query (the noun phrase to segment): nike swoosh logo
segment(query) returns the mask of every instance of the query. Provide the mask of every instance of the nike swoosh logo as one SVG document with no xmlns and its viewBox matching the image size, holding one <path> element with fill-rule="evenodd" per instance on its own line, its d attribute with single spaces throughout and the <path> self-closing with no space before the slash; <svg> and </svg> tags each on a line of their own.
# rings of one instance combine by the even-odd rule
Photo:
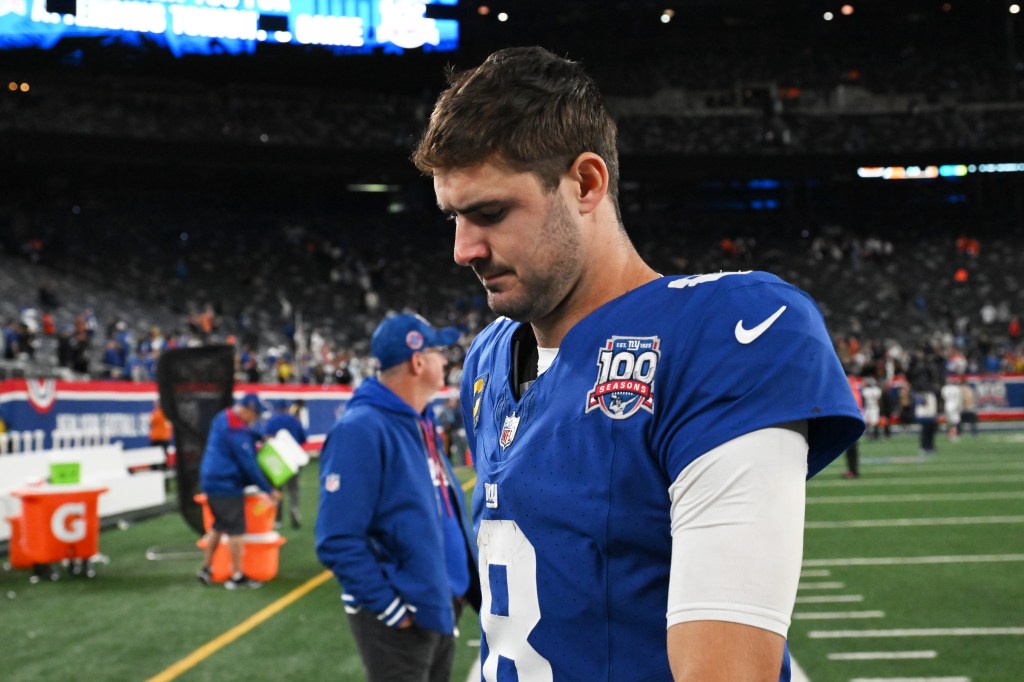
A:
<svg viewBox="0 0 1024 682">
<path fill-rule="evenodd" d="M 751 343 L 761 336 L 785 311 L 788 308 L 784 305 L 768 318 L 760 324 L 748 330 L 743 327 L 743 320 L 738 321 L 735 328 L 735 337 L 738 342 L 745 345 Z"/>
</svg>

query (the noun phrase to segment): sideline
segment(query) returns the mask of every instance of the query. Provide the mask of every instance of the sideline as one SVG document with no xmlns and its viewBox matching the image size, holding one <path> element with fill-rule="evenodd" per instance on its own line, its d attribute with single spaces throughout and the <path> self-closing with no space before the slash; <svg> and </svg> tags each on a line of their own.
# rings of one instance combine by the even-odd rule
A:
<svg viewBox="0 0 1024 682">
<path fill-rule="evenodd" d="M 237 625 L 194 651 L 155 676 L 150 678 L 145 682 L 168 682 L 176 678 L 248 632 L 333 577 L 331 572 L 325 570 Z"/>
<path fill-rule="evenodd" d="M 331 578 L 331 572 L 326 570 L 316 576 L 231 629 L 204 645 L 158 674 L 150 678 L 145 682 L 170 682 L 202 661 L 250 631 Z M 472 489 L 478 477 L 474 476 L 461 485 L 463 492 Z"/>
</svg>

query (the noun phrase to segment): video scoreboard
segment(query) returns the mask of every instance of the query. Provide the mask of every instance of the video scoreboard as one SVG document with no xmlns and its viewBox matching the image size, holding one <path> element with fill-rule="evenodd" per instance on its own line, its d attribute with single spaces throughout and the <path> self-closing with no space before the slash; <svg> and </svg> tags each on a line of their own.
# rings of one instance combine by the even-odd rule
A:
<svg viewBox="0 0 1024 682">
<path fill-rule="evenodd" d="M 163 48 L 177 56 L 185 54 L 253 53 L 259 44 L 317 45 L 338 53 L 397 52 L 413 49 L 428 51 L 453 51 L 458 47 L 459 26 L 453 10 L 459 0 L 0 0 L 0 49 L 34 48 L 49 49 L 68 38 L 96 38 L 125 44 Z"/>
</svg>

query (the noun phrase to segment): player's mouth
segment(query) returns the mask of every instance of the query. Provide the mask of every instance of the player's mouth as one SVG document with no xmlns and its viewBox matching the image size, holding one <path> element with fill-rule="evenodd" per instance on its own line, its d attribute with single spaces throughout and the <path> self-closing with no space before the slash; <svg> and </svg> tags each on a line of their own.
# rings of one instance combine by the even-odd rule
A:
<svg viewBox="0 0 1024 682">
<path fill-rule="evenodd" d="M 486 289 L 490 291 L 497 290 L 502 287 L 502 280 L 513 276 L 514 272 L 510 269 L 495 269 L 477 270 L 476 274 Z"/>
</svg>

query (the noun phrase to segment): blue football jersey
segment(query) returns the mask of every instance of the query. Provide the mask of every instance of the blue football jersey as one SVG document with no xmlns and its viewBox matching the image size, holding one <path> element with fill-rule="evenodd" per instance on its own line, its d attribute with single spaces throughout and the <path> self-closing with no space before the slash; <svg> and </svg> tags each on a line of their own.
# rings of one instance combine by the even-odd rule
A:
<svg viewBox="0 0 1024 682">
<path fill-rule="evenodd" d="M 809 420 L 809 476 L 823 468 L 861 434 L 863 423 L 817 306 L 807 294 L 768 273 L 753 272 L 660 278 L 609 302 L 576 324 L 565 336 L 553 364 L 517 400 L 511 386 L 513 335 L 521 324 L 501 317 L 476 338 L 465 362 L 462 391 L 466 425 L 478 475 L 472 503 L 483 590 L 481 654 L 483 679 L 494 682 L 671 680 L 666 648 L 666 617 L 671 551 L 669 486 L 686 466 L 708 451 L 748 432 L 796 420 Z M 779 679 L 789 679 L 787 664 Z"/>
</svg>

